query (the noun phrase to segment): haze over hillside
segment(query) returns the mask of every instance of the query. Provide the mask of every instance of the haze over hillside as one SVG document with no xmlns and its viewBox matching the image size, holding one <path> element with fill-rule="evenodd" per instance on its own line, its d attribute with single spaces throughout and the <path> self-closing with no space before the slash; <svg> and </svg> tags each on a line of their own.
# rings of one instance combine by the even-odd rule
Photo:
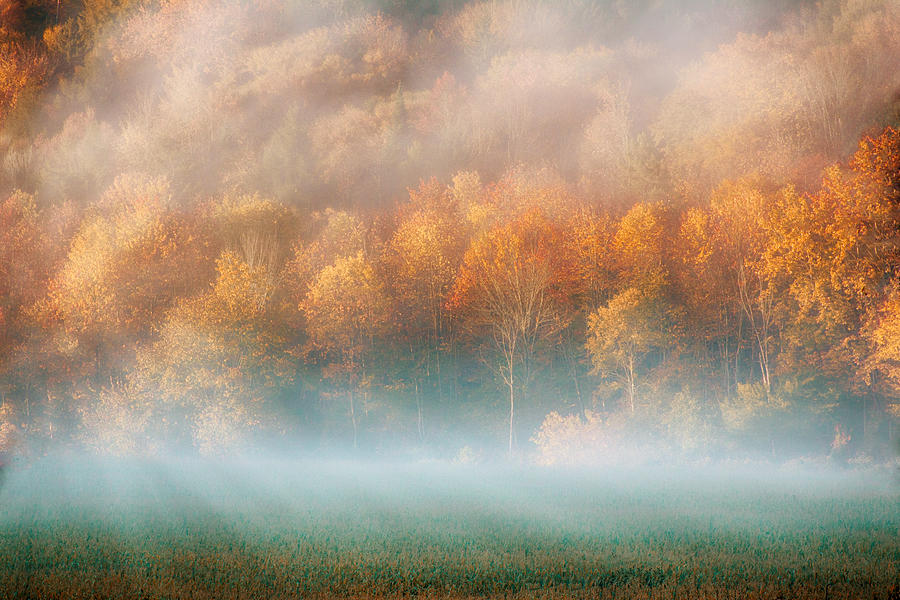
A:
<svg viewBox="0 0 900 600">
<path fill-rule="evenodd" d="M 16 448 L 36 454 L 68 447 L 138 455 L 175 450 L 219 454 L 275 445 L 377 456 L 400 453 L 477 459 L 509 454 L 552 464 L 760 456 L 781 461 L 804 455 L 863 464 L 895 456 L 900 403 L 900 2 L 894 0 L 799 2 L 405 1 L 0 0 L 0 450 Z"/>
</svg>

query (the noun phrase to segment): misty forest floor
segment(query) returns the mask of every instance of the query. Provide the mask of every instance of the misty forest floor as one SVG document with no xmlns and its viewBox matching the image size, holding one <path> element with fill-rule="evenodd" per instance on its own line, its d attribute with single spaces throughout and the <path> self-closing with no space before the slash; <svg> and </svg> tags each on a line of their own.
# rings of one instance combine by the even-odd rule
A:
<svg viewBox="0 0 900 600">
<path fill-rule="evenodd" d="M 89 462 L 43 462 L 9 473 L 0 494 L 0 598 L 391 598 L 396 597 L 491 598 L 853 598 L 898 599 L 900 592 L 900 486 L 889 472 L 879 476 L 854 474 L 728 473 L 683 476 L 663 471 L 628 477 L 623 473 L 489 469 L 430 464 L 382 466 L 271 460 L 233 463 L 191 461 Z"/>
</svg>

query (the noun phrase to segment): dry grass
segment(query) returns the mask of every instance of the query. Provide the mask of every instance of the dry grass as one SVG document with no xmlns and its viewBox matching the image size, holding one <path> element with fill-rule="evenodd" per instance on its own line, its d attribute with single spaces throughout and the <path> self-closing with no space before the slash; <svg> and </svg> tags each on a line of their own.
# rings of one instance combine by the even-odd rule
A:
<svg viewBox="0 0 900 600">
<path fill-rule="evenodd" d="M 119 465 L 115 469 L 87 470 L 75 476 L 55 467 L 37 467 L 14 476 L 0 495 L 0 598 L 157 598 L 180 599 L 261 598 L 450 598 L 597 598 L 735 599 L 846 598 L 897 599 L 900 580 L 900 520 L 897 494 L 888 487 L 867 491 L 859 485 L 820 484 L 785 490 L 786 481 L 766 487 L 757 482 L 621 482 L 572 476 L 497 476 L 491 481 L 450 472 L 328 475 L 328 471 L 232 469 L 194 465 L 189 471 Z"/>
</svg>

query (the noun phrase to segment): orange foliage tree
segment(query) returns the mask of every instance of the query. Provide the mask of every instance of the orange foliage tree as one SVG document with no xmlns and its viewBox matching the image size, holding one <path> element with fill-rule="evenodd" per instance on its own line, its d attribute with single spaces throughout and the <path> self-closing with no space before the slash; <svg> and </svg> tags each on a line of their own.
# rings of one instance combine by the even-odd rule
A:
<svg viewBox="0 0 900 600">
<path fill-rule="evenodd" d="M 485 358 L 487 364 L 502 378 L 508 389 L 509 407 L 508 452 L 513 453 L 516 443 L 515 417 L 517 389 L 525 396 L 536 367 L 536 354 L 541 345 L 549 345 L 570 321 L 573 267 L 567 257 L 561 253 L 563 230 L 538 210 L 532 210 L 505 225 L 501 225 L 487 232 L 473 242 L 466 252 L 449 299 L 449 306 L 473 335 L 497 354 L 497 359 Z"/>
</svg>

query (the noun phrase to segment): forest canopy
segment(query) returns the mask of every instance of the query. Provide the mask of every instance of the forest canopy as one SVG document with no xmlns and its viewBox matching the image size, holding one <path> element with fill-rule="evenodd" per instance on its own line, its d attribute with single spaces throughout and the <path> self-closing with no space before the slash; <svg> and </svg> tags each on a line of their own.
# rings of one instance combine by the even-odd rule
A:
<svg viewBox="0 0 900 600">
<path fill-rule="evenodd" d="M 216 454 L 275 444 L 312 449 L 353 448 L 358 454 L 527 455 L 546 463 L 619 461 L 638 456 L 820 456 L 865 462 L 893 455 L 900 411 L 900 0 L 620 2 L 609 0 L 365 1 L 357 0 L 0 0 L 0 449 L 44 453 L 58 444 L 120 454 L 188 450 Z"/>
</svg>

